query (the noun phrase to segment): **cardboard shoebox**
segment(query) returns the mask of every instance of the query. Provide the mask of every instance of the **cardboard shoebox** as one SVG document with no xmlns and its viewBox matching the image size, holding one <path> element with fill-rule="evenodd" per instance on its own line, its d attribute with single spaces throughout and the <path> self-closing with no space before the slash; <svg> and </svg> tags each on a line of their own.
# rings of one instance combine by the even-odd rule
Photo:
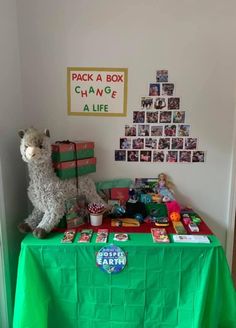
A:
<svg viewBox="0 0 236 328">
<path fill-rule="evenodd" d="M 94 157 L 94 142 L 88 141 L 77 141 L 75 142 L 76 148 L 76 158 L 79 159 L 91 158 Z"/>
<path fill-rule="evenodd" d="M 72 161 L 63 162 L 57 163 L 53 163 L 53 166 L 58 177 L 62 179 L 67 179 L 76 178 L 77 174 L 76 169 L 77 171 L 76 165 L 76 161 L 74 160 Z"/>
<path fill-rule="evenodd" d="M 57 142 L 53 144 L 52 145 L 52 158 L 53 162 L 59 162 L 70 161 L 78 159 L 82 159 L 87 158 L 94 157 L 94 142 L 90 141 L 75 141 L 73 142 L 68 141 L 64 142 Z"/>
<path fill-rule="evenodd" d="M 128 201 L 129 197 L 129 188 L 123 188 L 117 187 L 119 188 L 112 188 L 111 191 L 111 200 L 119 200 L 121 206 L 122 205 L 126 205 L 124 204 Z"/>
<path fill-rule="evenodd" d="M 62 179 L 68 179 L 75 178 L 79 176 L 91 173 L 96 172 L 96 158 L 94 157 L 92 158 L 78 160 L 56 163 L 53 164 L 55 170 L 58 177 Z"/>
<path fill-rule="evenodd" d="M 79 176 L 91 173 L 96 172 L 96 158 L 94 157 L 90 158 L 84 159 L 80 159 L 76 161 L 77 167 L 77 176 Z"/>
</svg>

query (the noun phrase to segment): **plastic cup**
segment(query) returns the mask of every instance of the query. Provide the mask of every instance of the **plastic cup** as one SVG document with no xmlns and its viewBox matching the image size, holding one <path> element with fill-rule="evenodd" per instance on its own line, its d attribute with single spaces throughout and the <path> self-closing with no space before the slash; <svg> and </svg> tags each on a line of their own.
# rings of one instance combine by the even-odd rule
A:
<svg viewBox="0 0 236 328">
<path fill-rule="evenodd" d="M 103 214 L 90 214 L 90 224 L 93 226 L 98 226 L 102 224 L 103 216 Z"/>
</svg>

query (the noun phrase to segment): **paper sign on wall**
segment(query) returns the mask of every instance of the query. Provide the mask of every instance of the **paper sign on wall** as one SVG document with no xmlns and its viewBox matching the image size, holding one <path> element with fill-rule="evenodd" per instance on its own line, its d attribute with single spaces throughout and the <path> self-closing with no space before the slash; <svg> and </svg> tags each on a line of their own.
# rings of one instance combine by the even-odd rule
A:
<svg viewBox="0 0 236 328">
<path fill-rule="evenodd" d="M 67 86 L 68 108 L 68 115 L 78 115 L 101 116 L 126 116 L 127 112 L 127 90 L 128 68 L 103 68 L 81 67 L 67 67 Z"/>
</svg>

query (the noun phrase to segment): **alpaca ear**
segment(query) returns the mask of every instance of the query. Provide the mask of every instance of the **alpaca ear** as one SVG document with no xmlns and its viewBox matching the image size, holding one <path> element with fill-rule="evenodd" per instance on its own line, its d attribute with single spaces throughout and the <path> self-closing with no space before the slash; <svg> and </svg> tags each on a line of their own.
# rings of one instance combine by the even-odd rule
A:
<svg viewBox="0 0 236 328">
<path fill-rule="evenodd" d="M 44 133 L 47 137 L 50 137 L 50 133 L 48 129 L 46 129 L 45 128 Z"/>
<path fill-rule="evenodd" d="M 25 130 L 20 130 L 19 129 L 18 134 L 20 137 L 21 138 L 23 138 L 25 133 Z"/>
</svg>

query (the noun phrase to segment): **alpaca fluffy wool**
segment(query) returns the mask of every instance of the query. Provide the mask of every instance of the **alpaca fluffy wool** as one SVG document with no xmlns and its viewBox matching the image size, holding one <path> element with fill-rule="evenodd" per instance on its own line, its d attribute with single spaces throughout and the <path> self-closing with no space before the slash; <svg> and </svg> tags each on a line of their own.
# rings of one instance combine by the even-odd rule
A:
<svg viewBox="0 0 236 328">
<path fill-rule="evenodd" d="M 25 221 L 30 226 L 33 231 L 36 228 L 42 228 L 48 233 L 57 225 L 65 213 L 65 201 L 70 198 L 76 196 L 77 194 L 85 196 L 88 202 L 93 202 L 104 203 L 103 201 L 97 193 L 94 182 L 87 176 L 83 176 L 79 177 L 78 186 L 78 192 L 75 184 L 71 181 L 61 180 L 57 177 L 52 167 L 51 154 L 51 144 L 48 131 L 43 133 L 33 128 L 31 128 L 24 131 L 20 131 L 21 139 L 20 151 L 23 159 L 28 165 L 30 181 L 28 189 L 28 196 L 34 207 L 32 212 Z"/>
</svg>

